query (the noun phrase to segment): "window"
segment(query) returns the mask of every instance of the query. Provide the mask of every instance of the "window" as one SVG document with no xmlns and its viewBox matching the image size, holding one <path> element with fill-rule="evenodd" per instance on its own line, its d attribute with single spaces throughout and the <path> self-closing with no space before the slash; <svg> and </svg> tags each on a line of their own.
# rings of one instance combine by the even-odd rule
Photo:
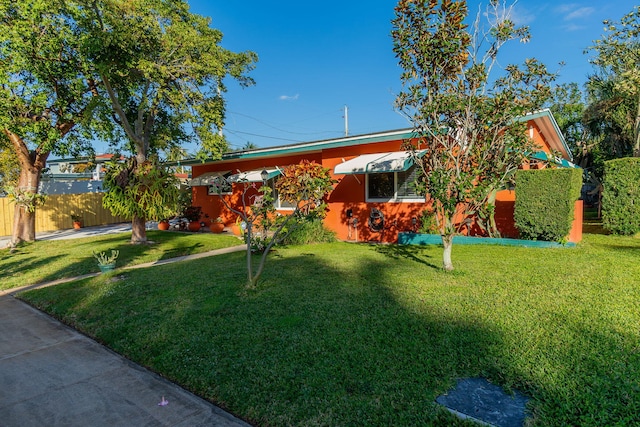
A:
<svg viewBox="0 0 640 427">
<path fill-rule="evenodd" d="M 401 201 L 424 202 L 424 197 L 417 194 L 415 187 L 415 181 L 418 175 L 418 169 L 412 166 L 409 170 L 400 172 L 378 173 L 366 175 L 367 185 L 367 201 Z"/>
<path fill-rule="evenodd" d="M 224 175 L 219 175 L 212 179 L 208 187 L 208 195 L 225 195 L 232 194 L 232 184 L 226 179 L 232 174 L 229 172 Z"/>
<path fill-rule="evenodd" d="M 267 181 L 267 185 L 271 188 L 273 192 L 274 202 L 274 207 L 279 210 L 294 210 L 296 206 L 294 204 L 280 199 L 277 191 L 275 188 L 275 182 L 278 178 L 278 176 Z"/>
</svg>

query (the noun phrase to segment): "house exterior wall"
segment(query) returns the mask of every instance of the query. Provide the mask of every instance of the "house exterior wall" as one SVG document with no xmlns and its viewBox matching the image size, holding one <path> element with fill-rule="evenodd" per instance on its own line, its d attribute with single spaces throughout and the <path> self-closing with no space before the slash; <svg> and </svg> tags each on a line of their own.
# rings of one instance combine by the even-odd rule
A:
<svg viewBox="0 0 640 427">
<path fill-rule="evenodd" d="M 282 167 L 299 162 L 304 159 L 318 163 L 322 163 L 321 152 L 297 155 L 257 159 L 253 160 L 237 160 L 217 162 L 213 164 L 192 167 L 192 176 L 195 177 L 207 172 L 224 172 L 228 171 L 232 173 L 263 169 L 277 166 Z M 227 210 L 219 197 L 222 197 L 229 202 L 231 206 L 238 207 L 242 206 L 242 200 L 243 184 L 233 184 L 233 194 L 219 196 L 208 194 L 208 186 L 198 186 L 192 187 L 192 205 L 201 207 L 204 214 L 208 215 L 208 221 L 221 217 L 227 227 L 236 221 L 237 215 Z M 252 183 L 244 196 L 246 205 L 251 205 L 255 196 L 259 194 L 260 183 Z M 287 209 L 280 212 L 286 214 Z"/>
<path fill-rule="evenodd" d="M 311 152 L 287 156 L 264 157 L 257 159 L 227 160 L 201 165 L 194 164 L 192 176 L 196 177 L 206 172 L 223 171 L 243 171 L 258 170 L 277 166 L 281 167 L 297 163 L 304 159 L 318 163 L 329 169 L 337 183 L 328 197 L 328 210 L 324 225 L 336 232 L 338 239 L 345 240 L 396 242 L 398 232 L 409 231 L 416 231 L 420 224 L 420 216 L 423 210 L 429 207 L 429 203 L 422 201 L 367 201 L 366 195 L 367 176 L 363 174 L 351 175 L 334 174 L 334 169 L 338 164 L 364 154 L 402 151 L 403 138 L 396 136 L 385 140 L 345 146 L 321 149 Z M 496 196 L 496 221 L 499 230 L 504 237 L 517 237 L 518 233 L 513 220 L 515 194 L 514 190 L 503 190 Z M 208 195 L 208 189 L 204 186 L 193 187 L 193 204 L 201 207 L 210 218 L 222 217 L 227 227 L 236 220 L 236 215 L 226 210 L 218 195 Z M 527 132 L 540 149 L 550 154 L 551 150 L 546 137 L 534 121 L 529 121 Z M 374 232 L 368 227 L 369 214 L 374 207 L 383 213 L 385 222 L 383 232 Z M 233 194 L 222 196 L 234 206 L 241 206 L 242 185 L 234 184 Z M 256 182 L 247 192 L 245 196 L 246 203 L 250 205 L 261 184 Z M 581 237 L 581 210 L 575 214 L 580 226 L 580 233 L 572 232 L 571 239 Z M 466 233 L 473 234 L 478 231 L 472 226 Z M 280 212 L 286 214 L 286 209 Z M 357 219 L 355 226 L 353 219 Z"/>
</svg>

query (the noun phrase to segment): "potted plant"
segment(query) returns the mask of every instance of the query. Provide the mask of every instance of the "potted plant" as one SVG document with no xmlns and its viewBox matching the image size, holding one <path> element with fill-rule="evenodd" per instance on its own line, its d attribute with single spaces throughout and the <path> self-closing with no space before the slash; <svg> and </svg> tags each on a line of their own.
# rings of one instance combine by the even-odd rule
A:
<svg viewBox="0 0 640 427">
<path fill-rule="evenodd" d="M 82 228 L 82 215 L 80 214 L 75 214 L 73 213 L 70 215 L 73 223 L 73 227 L 74 229 L 78 229 Z"/>
<path fill-rule="evenodd" d="M 217 217 L 214 221 L 212 221 L 209 227 L 212 232 L 215 233 L 222 233 L 224 229 L 224 222 L 222 218 L 221 217 Z"/>
<path fill-rule="evenodd" d="M 243 224 L 239 215 L 236 219 L 235 223 L 231 226 L 232 233 L 237 236 L 242 236 L 243 234 Z"/>
<path fill-rule="evenodd" d="M 202 216 L 202 212 L 201 207 L 197 206 L 188 206 L 183 213 L 183 217 L 187 219 L 189 223 L 188 227 L 189 231 L 195 232 L 199 231 L 201 227 L 200 220 Z"/>
<path fill-rule="evenodd" d="M 119 255 L 119 250 L 111 250 L 111 255 L 107 255 L 105 251 L 99 253 L 93 252 L 94 257 L 97 259 L 99 267 L 102 273 L 110 271 L 115 268 L 116 260 Z"/>
</svg>

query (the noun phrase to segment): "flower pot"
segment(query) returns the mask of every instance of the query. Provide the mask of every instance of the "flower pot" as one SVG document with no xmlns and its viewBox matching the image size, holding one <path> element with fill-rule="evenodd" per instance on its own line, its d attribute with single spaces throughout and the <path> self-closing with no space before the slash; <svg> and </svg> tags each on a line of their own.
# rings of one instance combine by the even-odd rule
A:
<svg viewBox="0 0 640 427">
<path fill-rule="evenodd" d="M 193 221 L 188 224 L 188 230 L 192 232 L 196 232 L 200 230 L 201 227 L 200 222 L 196 221 Z"/>
<path fill-rule="evenodd" d="M 233 234 L 237 236 L 241 236 L 242 234 L 241 228 L 238 224 L 234 224 L 231 226 L 231 230 Z"/>
<path fill-rule="evenodd" d="M 157 226 L 159 230 L 168 230 L 170 225 L 168 221 L 160 221 Z"/>
<path fill-rule="evenodd" d="M 108 272 L 114 270 L 116 265 L 115 262 L 114 263 L 108 264 L 99 264 L 99 267 L 102 273 Z"/>
<path fill-rule="evenodd" d="M 224 229 L 224 223 L 216 222 L 212 222 L 209 227 L 212 232 L 215 233 L 222 233 Z"/>
<path fill-rule="evenodd" d="M 73 221 L 73 228 L 76 229 L 81 229 L 82 227 L 82 223 L 79 221 Z"/>
</svg>

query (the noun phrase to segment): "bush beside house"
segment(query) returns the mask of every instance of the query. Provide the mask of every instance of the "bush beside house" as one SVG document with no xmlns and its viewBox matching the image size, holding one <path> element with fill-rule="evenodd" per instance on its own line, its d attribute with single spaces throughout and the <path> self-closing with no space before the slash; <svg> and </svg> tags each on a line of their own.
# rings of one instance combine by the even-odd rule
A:
<svg viewBox="0 0 640 427">
<path fill-rule="evenodd" d="M 625 158 L 612 160 L 605 162 L 604 171 L 602 205 L 603 228 L 615 234 L 630 235 L 640 232 L 640 158 L 633 158 Z"/>
<path fill-rule="evenodd" d="M 575 202 L 580 196 L 582 184 L 582 169 L 567 168 L 563 169 L 521 170 L 516 173 L 516 197 L 514 217 L 516 226 L 520 233 L 521 238 L 535 240 L 558 241 L 564 241 L 571 230 L 574 213 Z"/>
</svg>

